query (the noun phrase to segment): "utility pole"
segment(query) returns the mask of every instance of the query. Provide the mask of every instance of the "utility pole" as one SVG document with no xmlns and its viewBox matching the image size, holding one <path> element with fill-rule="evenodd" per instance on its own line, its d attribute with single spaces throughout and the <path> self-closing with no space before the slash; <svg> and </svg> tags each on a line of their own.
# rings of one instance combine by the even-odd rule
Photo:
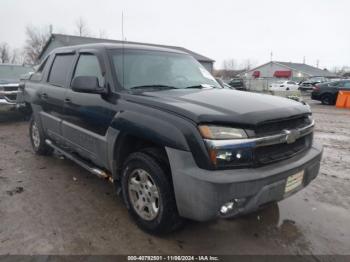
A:
<svg viewBox="0 0 350 262">
<path fill-rule="evenodd" d="M 303 60 L 303 64 L 307 63 L 306 62 L 306 59 L 304 55 Z"/>
<path fill-rule="evenodd" d="M 319 68 L 319 60 L 317 59 L 316 63 L 316 67 Z"/>
</svg>

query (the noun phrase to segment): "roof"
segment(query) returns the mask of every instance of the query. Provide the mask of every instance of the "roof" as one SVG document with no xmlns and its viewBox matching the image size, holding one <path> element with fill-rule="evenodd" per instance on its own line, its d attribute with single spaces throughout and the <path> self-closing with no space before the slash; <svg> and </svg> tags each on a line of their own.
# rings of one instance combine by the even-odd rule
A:
<svg viewBox="0 0 350 262">
<path fill-rule="evenodd" d="M 104 43 L 121 44 L 124 42 L 120 40 L 103 39 L 99 38 L 87 37 L 76 36 L 72 35 L 58 34 L 51 34 L 51 36 L 44 47 L 38 58 L 41 59 L 41 57 L 45 52 L 48 47 L 53 40 L 58 41 L 63 46 L 67 46 L 87 44 L 96 43 Z M 136 42 L 124 41 L 125 44 L 139 45 L 157 47 L 164 48 L 173 49 L 187 53 L 193 56 L 197 60 L 203 62 L 214 62 L 214 60 L 212 59 L 192 51 L 182 47 L 155 44 Z"/>
<path fill-rule="evenodd" d="M 126 44 L 118 43 L 106 43 L 102 42 L 104 43 L 94 43 L 84 44 L 65 46 L 55 48 L 52 52 L 55 53 L 69 52 L 77 50 L 87 50 L 92 49 L 92 48 L 97 50 L 102 49 L 120 49 L 124 48 L 129 49 L 138 49 L 154 51 L 160 51 L 178 53 L 183 54 L 187 54 L 184 52 L 179 50 L 161 47 L 147 45 L 124 43 Z"/>
<path fill-rule="evenodd" d="M 336 77 L 337 75 L 325 69 L 325 70 L 315 67 L 306 64 L 300 63 L 285 62 L 279 61 L 271 61 L 266 63 L 255 68 L 249 70 L 244 73 L 254 71 L 262 67 L 271 63 L 277 64 L 291 70 L 298 71 L 305 74 L 311 76 L 309 77 L 314 77 L 318 76 L 323 77 Z"/>
<path fill-rule="evenodd" d="M 279 64 L 294 70 L 302 72 L 311 76 L 322 76 L 326 77 L 331 76 L 336 76 L 334 73 L 330 72 L 327 70 L 323 70 L 319 68 L 308 65 L 307 64 L 299 63 L 286 62 L 274 61 L 274 63 Z"/>
</svg>

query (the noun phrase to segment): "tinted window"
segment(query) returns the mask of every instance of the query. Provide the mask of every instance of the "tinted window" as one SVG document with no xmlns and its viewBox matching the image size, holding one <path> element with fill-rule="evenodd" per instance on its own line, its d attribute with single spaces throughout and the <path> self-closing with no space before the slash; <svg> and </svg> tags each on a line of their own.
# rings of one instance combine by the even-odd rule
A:
<svg viewBox="0 0 350 262">
<path fill-rule="evenodd" d="M 344 82 L 343 86 L 346 88 L 350 88 L 350 82 Z"/>
<path fill-rule="evenodd" d="M 96 56 L 94 55 L 86 54 L 82 54 L 84 55 L 80 55 L 75 71 L 74 77 L 79 76 L 93 76 L 97 77 L 99 81 L 99 85 L 102 86 L 104 85 L 104 80 L 99 63 L 99 62 Z"/>
<path fill-rule="evenodd" d="M 50 83 L 57 86 L 64 87 L 66 82 L 67 76 L 71 67 L 73 60 L 74 55 L 72 54 L 66 54 L 62 55 L 56 55 L 52 66 L 51 69 L 48 81 Z"/>
<path fill-rule="evenodd" d="M 340 82 L 332 82 L 328 84 L 330 85 L 328 86 L 333 87 L 337 87 L 338 86 Z"/>
</svg>

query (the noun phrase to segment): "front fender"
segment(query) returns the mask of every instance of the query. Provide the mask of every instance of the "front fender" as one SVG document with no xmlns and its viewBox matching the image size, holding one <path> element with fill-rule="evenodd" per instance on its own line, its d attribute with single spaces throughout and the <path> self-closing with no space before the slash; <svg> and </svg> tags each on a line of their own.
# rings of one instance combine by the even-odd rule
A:
<svg viewBox="0 0 350 262">
<path fill-rule="evenodd" d="M 111 128 L 118 130 L 120 132 L 129 134 L 152 142 L 155 144 L 162 146 L 166 146 L 177 149 L 189 151 L 189 148 L 185 137 L 183 132 L 184 127 L 178 126 L 174 123 L 165 120 L 154 115 L 143 114 L 138 112 L 123 112 L 118 114 L 111 124 Z"/>
<path fill-rule="evenodd" d="M 118 157 L 115 149 L 118 148 L 118 144 L 121 142 L 123 135 L 130 135 L 150 142 L 161 147 L 165 147 L 172 148 L 184 151 L 190 151 L 199 167 L 206 168 L 205 164 L 209 163 L 206 149 L 203 140 L 198 131 L 196 124 L 185 118 L 166 112 L 151 108 L 145 108 L 141 111 L 122 111 L 117 114 L 111 124 L 107 134 L 109 162 L 114 174 L 116 174 L 116 167 L 119 165 L 115 161 Z"/>
</svg>

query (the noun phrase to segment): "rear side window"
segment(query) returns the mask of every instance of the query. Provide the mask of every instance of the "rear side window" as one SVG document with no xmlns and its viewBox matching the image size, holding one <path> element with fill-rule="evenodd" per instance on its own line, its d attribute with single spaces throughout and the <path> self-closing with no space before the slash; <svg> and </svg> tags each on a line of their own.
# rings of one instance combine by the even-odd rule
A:
<svg viewBox="0 0 350 262">
<path fill-rule="evenodd" d="M 346 88 L 350 88 L 350 82 L 344 82 L 344 87 Z"/>
<path fill-rule="evenodd" d="M 67 76 L 71 68 L 74 56 L 74 54 L 58 54 L 60 55 L 56 55 L 50 71 L 50 76 L 49 74 L 48 82 L 52 84 L 57 86 L 64 87 L 66 82 Z"/>
<path fill-rule="evenodd" d="M 100 87 L 104 86 L 104 80 L 100 66 L 98 59 L 95 55 L 89 54 L 82 54 L 80 56 L 75 70 L 74 77 L 81 76 L 90 76 L 97 77 L 99 82 Z"/>
</svg>

